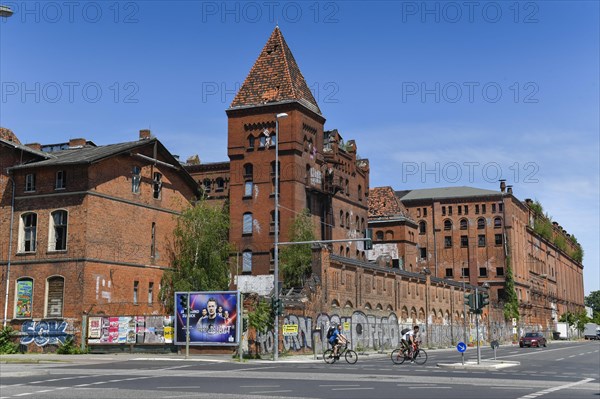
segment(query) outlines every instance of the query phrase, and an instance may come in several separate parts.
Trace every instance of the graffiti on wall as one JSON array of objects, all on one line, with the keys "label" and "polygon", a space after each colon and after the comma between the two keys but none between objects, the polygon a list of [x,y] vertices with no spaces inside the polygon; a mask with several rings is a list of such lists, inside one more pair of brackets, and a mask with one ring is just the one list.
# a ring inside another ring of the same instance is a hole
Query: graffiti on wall
[{"label": "graffiti on wall", "polygon": [[41,321],[28,321],[24,323],[21,328],[21,335],[20,344],[27,345],[33,343],[40,347],[48,345],[62,345],[70,335],[66,331],[68,327],[68,322],[57,320],[43,320]]},{"label": "graffiti on wall", "polygon": [[[387,316],[367,315],[360,311],[354,311],[350,317],[320,313],[313,322],[313,318],[293,315],[289,315],[284,318],[283,324],[298,324],[298,335],[283,337],[283,346],[285,351],[298,351],[304,349],[313,349],[314,345],[321,345],[320,351],[327,349],[327,342],[326,335],[328,327],[333,324],[346,323],[350,326],[350,331],[343,331],[349,337],[354,347],[371,348],[376,349],[382,347],[397,347],[400,339],[400,329],[397,316],[392,312]],[[257,343],[262,353],[273,352],[273,336],[272,332],[257,334]]]}]

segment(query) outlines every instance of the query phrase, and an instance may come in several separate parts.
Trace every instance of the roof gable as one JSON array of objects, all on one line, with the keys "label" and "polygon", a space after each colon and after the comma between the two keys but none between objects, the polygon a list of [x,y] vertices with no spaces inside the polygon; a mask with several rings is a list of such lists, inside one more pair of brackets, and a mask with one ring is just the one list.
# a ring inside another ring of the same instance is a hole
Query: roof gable
[{"label": "roof gable", "polygon": [[384,187],[377,187],[369,190],[368,205],[369,218],[388,216],[406,215],[407,213],[405,208],[397,198],[392,188],[388,186]]}]

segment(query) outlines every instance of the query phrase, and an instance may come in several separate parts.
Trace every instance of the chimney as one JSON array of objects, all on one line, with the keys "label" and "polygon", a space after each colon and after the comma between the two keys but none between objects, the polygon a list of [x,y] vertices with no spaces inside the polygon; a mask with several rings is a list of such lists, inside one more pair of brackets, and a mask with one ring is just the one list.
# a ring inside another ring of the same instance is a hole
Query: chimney
[{"label": "chimney", "polygon": [[139,140],[146,140],[151,138],[151,130],[149,129],[143,129],[139,131]]},{"label": "chimney", "polygon": [[501,193],[504,193],[506,189],[506,180],[504,179],[499,180],[500,182],[500,187]]},{"label": "chimney", "polygon": [[85,146],[87,141],[86,140],[85,138],[77,138],[73,139],[70,139],[69,142],[69,148],[72,148],[81,147]]},{"label": "chimney", "polygon": [[525,198],[525,203],[529,205],[531,205],[533,203],[532,199],[528,198],[526,200]]},{"label": "chimney", "polygon": [[512,196],[513,192],[512,185],[508,185],[507,188],[507,194],[511,194]]},{"label": "chimney", "polygon": [[41,151],[41,144],[39,143],[29,143],[24,145],[32,149],[37,151]]}]

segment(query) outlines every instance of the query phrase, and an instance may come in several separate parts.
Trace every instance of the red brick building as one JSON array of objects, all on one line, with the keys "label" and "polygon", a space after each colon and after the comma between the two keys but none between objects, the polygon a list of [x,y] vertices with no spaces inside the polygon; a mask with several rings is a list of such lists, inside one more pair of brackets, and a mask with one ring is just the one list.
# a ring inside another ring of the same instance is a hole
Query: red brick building
[{"label": "red brick building", "polygon": [[5,135],[0,140],[0,264],[3,276],[0,285],[2,309],[6,309],[5,317],[13,326],[29,320],[60,319],[76,325],[86,313],[113,315],[140,315],[163,314],[158,299],[162,271],[170,265],[169,243],[175,223],[175,216],[199,194],[197,184],[178,162],[157,139],[150,136],[150,131],[141,131],[138,141],[100,146],[84,139],[73,139],[68,143],[22,146],[16,138]]}]

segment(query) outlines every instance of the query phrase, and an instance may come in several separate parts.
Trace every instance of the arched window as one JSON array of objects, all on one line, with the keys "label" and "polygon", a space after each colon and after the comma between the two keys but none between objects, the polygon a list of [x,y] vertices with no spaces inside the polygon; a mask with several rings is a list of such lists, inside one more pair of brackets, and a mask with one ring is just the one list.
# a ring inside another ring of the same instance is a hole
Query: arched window
[{"label": "arched window", "polygon": [[376,240],[378,241],[382,241],[384,237],[384,232],[382,231],[377,231],[376,234]]},{"label": "arched window", "polygon": [[225,182],[224,179],[219,177],[219,178],[216,179],[216,191],[223,191],[225,186]]},{"label": "arched window", "polygon": [[452,228],[452,221],[448,219],[447,218],[444,222],[444,230],[451,230]]},{"label": "arched window", "polygon": [[387,230],[385,234],[385,238],[388,242],[389,241],[394,239],[394,234],[392,230]]},{"label": "arched window", "polygon": [[345,181],[345,192],[348,197],[350,194],[349,180],[347,178]]},{"label": "arched window", "polygon": [[32,313],[33,305],[32,307],[33,295],[33,279],[28,277],[25,277],[17,279],[16,284],[15,309],[14,316],[16,318],[32,318]]},{"label": "arched window", "polygon": [[61,251],[67,249],[67,228],[68,216],[67,211],[63,210],[58,210],[51,213],[49,224],[48,251]]},{"label": "arched window", "polygon": [[346,212],[345,221],[347,230],[348,229],[350,229],[350,217],[348,212]]},{"label": "arched window", "polygon": [[46,290],[46,304],[47,304],[45,317],[62,317],[63,313],[64,285],[64,278],[60,276],[52,276],[47,279]]},{"label": "arched window", "polygon": [[262,133],[259,137],[259,148],[264,148],[266,145],[266,136],[263,134]]},{"label": "arched window", "polygon": [[361,201],[362,201],[362,186],[360,185],[358,185],[358,200]]},{"label": "arched window", "polygon": [[335,308],[339,308],[340,306],[339,307],[339,302],[335,299],[334,299],[331,304],[332,307]]},{"label": "arched window", "polygon": [[460,230],[467,230],[468,226],[468,223],[466,219],[461,219],[460,222]]},{"label": "arched window", "polygon": [[344,214],[343,210],[340,210],[340,227],[344,227]]},{"label": "arched window", "polygon": [[502,218],[498,217],[497,216],[494,220],[494,228],[501,228],[502,226]]},{"label": "arched window", "polygon": [[35,252],[36,248],[37,238],[37,214],[33,213],[26,213],[21,216],[20,220],[19,239],[19,252]]},{"label": "arched window", "polygon": [[249,273],[253,272],[252,271],[252,251],[250,250],[244,250],[242,254],[242,272]]},{"label": "arched window", "polygon": [[249,179],[247,178],[252,179],[253,177],[253,164],[249,163],[246,163],[243,168],[244,176],[244,178]]},{"label": "arched window", "polygon": [[245,198],[249,198],[252,197],[253,189],[253,184],[252,180],[246,180],[244,184],[244,196]]},{"label": "arched window", "polygon": [[477,229],[485,229],[485,219],[483,218],[479,218],[477,221]]},{"label": "arched window", "polygon": [[255,139],[253,135],[249,135],[248,138],[248,149],[254,149],[255,143]]},{"label": "arched window", "polygon": [[419,224],[419,233],[421,234],[425,234],[426,232],[426,222],[424,221],[420,221]]},{"label": "arched window", "polygon": [[208,179],[204,179],[203,184],[205,194],[206,193],[210,193],[211,189],[211,183],[210,179],[206,178]]},{"label": "arched window", "polygon": [[252,234],[253,218],[252,213],[248,212],[243,214],[243,234]]}]

